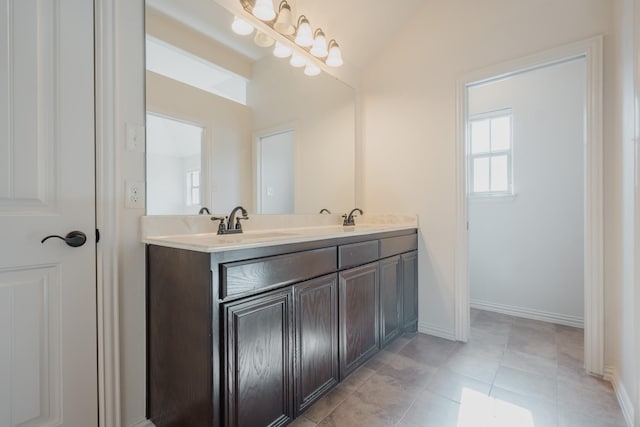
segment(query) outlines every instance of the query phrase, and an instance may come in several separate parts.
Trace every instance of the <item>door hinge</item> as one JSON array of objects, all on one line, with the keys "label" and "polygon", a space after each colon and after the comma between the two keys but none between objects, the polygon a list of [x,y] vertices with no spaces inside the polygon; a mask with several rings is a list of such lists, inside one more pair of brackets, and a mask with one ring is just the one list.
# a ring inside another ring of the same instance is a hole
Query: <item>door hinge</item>
[{"label": "door hinge", "polygon": [[95,230],[96,234],[96,242],[97,244],[100,240],[100,233],[99,229],[97,229]]}]

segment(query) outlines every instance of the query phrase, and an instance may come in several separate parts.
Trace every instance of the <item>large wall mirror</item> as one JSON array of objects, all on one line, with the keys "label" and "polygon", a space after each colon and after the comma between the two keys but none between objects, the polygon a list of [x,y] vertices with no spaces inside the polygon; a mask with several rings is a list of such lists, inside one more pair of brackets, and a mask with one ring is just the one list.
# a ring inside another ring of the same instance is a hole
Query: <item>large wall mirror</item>
[{"label": "large wall mirror", "polygon": [[214,213],[227,213],[238,204],[246,207],[249,212],[267,214],[318,213],[325,208],[335,213],[348,211],[355,204],[355,97],[353,88],[325,73],[312,77],[304,75],[302,69],[292,67],[287,59],[275,58],[272,49],[255,46],[252,36],[238,36],[230,30],[234,15],[212,0],[146,0],[147,210],[147,214],[196,214],[204,206]]}]

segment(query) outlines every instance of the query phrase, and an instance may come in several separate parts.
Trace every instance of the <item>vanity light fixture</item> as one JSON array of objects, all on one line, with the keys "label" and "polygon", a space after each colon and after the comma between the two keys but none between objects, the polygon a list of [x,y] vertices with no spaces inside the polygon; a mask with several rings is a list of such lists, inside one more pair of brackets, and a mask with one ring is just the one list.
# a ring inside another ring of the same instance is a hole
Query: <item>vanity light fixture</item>
[{"label": "vanity light fixture", "polygon": [[254,28],[250,23],[243,19],[235,16],[232,25],[232,29],[236,34],[243,35],[248,35],[253,32]]},{"label": "vanity light fixture", "polygon": [[286,58],[290,56],[291,56],[293,51],[291,47],[285,45],[277,41],[276,41],[274,50],[273,51],[274,56],[278,57],[279,58]]},{"label": "vanity light fixture", "polygon": [[321,73],[321,69],[314,63],[312,61],[308,61],[306,65],[304,70],[304,74],[308,76],[316,76],[320,74]]},{"label": "vanity light fixture", "polygon": [[329,48],[328,55],[325,62],[328,66],[335,67],[339,67],[343,65],[343,61],[340,49],[338,43],[333,39],[328,44]]},{"label": "vanity light fixture", "polygon": [[270,21],[274,19],[276,15],[273,5],[272,0],[256,0],[254,6],[252,10],[252,14],[259,19],[263,21]]},{"label": "vanity light fixture", "polygon": [[[241,35],[247,35],[253,32],[254,27],[258,29],[254,39],[257,46],[266,47],[272,46],[275,41],[274,56],[281,58],[291,57],[290,64],[296,68],[305,67],[304,74],[311,76],[321,74],[320,61],[331,67],[340,67],[344,63],[338,43],[333,39],[328,43],[324,32],[320,27],[313,31],[306,16],[300,15],[297,21],[297,26],[293,25],[291,8],[287,0],[280,1],[277,13],[274,9],[272,0],[239,0],[248,18],[254,17],[264,22],[252,24],[251,19],[235,16],[232,26],[233,31]],[[263,31],[258,30],[265,25],[281,34],[284,38],[277,36],[278,41]]]},{"label": "vanity light fixture", "polygon": [[294,51],[292,54],[290,61],[290,65],[291,65],[296,68],[299,68],[304,66],[307,65],[307,58],[303,55],[299,53]]},{"label": "vanity light fixture", "polygon": [[258,30],[254,39],[254,41],[258,46],[263,47],[269,47],[273,45],[275,40],[263,32]]},{"label": "vanity light fixture", "polygon": [[291,9],[289,5],[286,0],[282,0],[279,6],[279,10],[276,21],[273,26],[275,30],[282,34],[287,35],[293,35],[296,29],[292,22],[292,14]]},{"label": "vanity light fixture", "polygon": [[319,27],[314,33],[314,39],[313,44],[310,50],[311,54],[319,58],[327,57],[328,53],[327,42],[323,31]]},{"label": "vanity light fixture", "polygon": [[301,15],[298,20],[297,32],[295,39],[295,43],[302,47],[308,47],[312,46],[314,41],[313,34],[311,27],[307,18],[303,15]]}]

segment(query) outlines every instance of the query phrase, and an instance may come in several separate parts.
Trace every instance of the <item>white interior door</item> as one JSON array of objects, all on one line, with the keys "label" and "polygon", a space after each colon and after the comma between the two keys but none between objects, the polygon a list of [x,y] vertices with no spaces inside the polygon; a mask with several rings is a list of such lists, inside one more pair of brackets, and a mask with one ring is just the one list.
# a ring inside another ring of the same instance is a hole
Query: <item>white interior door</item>
[{"label": "white interior door", "polygon": [[[0,426],[47,426],[88,427],[97,425],[96,275],[95,240],[93,15],[93,2],[85,0],[0,0]],[[41,244],[41,238],[51,234],[64,236],[73,229],[86,233],[87,242],[79,247],[71,247],[55,237]]]},{"label": "white interior door", "polygon": [[296,153],[295,140],[295,133],[292,129],[274,134],[259,137],[259,183],[258,187],[260,192],[259,205],[259,214],[293,214],[295,210],[295,157]]}]

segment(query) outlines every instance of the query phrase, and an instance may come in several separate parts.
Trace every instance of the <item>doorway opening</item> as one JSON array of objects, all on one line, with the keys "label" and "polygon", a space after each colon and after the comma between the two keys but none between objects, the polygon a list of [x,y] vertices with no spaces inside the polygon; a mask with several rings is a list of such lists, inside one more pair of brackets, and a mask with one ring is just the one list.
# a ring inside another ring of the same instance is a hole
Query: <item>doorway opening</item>
[{"label": "doorway opening", "polygon": [[[518,139],[505,139],[507,135],[533,134],[537,129],[535,119],[529,132],[519,128],[515,108],[485,96],[486,106],[482,107],[472,98],[474,92],[486,91],[492,86],[508,85],[535,71],[548,71],[563,67],[584,65],[582,92],[584,103],[573,120],[582,120],[582,135],[579,142],[581,162],[559,172],[556,179],[567,180],[566,176],[578,174],[579,193],[558,194],[555,202],[572,199],[572,206],[580,207],[577,234],[583,235],[583,245],[578,245],[567,236],[558,241],[580,247],[570,262],[582,268],[571,280],[575,282],[575,276],[582,277],[584,320],[585,369],[589,372],[602,375],[604,370],[603,317],[603,270],[602,131],[602,37],[597,37],[470,73],[460,80],[458,93],[457,190],[458,211],[457,216],[455,311],[456,339],[467,342],[470,329],[470,309],[472,301],[479,308],[477,293],[472,294],[470,287],[471,273],[477,273],[479,263],[469,257],[471,245],[477,245],[479,241],[472,241],[470,213],[495,210],[500,203],[509,207],[526,204],[524,194],[518,194],[524,173],[520,156],[527,152]],[[554,317],[552,309],[534,308],[509,313],[508,308],[519,304],[502,302],[486,308],[513,314],[577,326],[581,320],[574,295],[566,314]],[[488,277],[508,273],[525,274],[520,265],[508,265],[510,260],[497,257],[488,268]],[[539,235],[533,235],[525,242],[521,236],[505,235],[512,245],[524,247],[547,245],[548,249],[556,245],[549,239],[541,239]],[[553,197],[547,201],[546,215],[528,218],[527,223],[531,229],[542,226],[541,222],[553,220]],[[544,183],[546,196],[553,195],[559,184],[550,176],[538,174],[538,184]],[[550,158],[528,153],[527,163],[543,171]],[[502,135],[496,142],[495,151],[491,146],[491,130],[500,119],[505,123],[510,121],[514,128],[506,130],[497,123],[494,130]],[[493,238],[493,246],[507,227],[504,221],[485,238]],[[491,291],[503,297],[513,290],[504,288]],[[523,88],[530,91],[541,90],[534,86]],[[475,203],[484,198],[480,209]],[[535,117],[542,116],[540,106]],[[524,292],[530,304],[532,297]],[[481,133],[482,129],[489,129],[488,133]],[[474,136],[474,123],[478,133]],[[528,259],[529,266],[536,263]],[[472,142],[475,137],[480,143]]]}]

